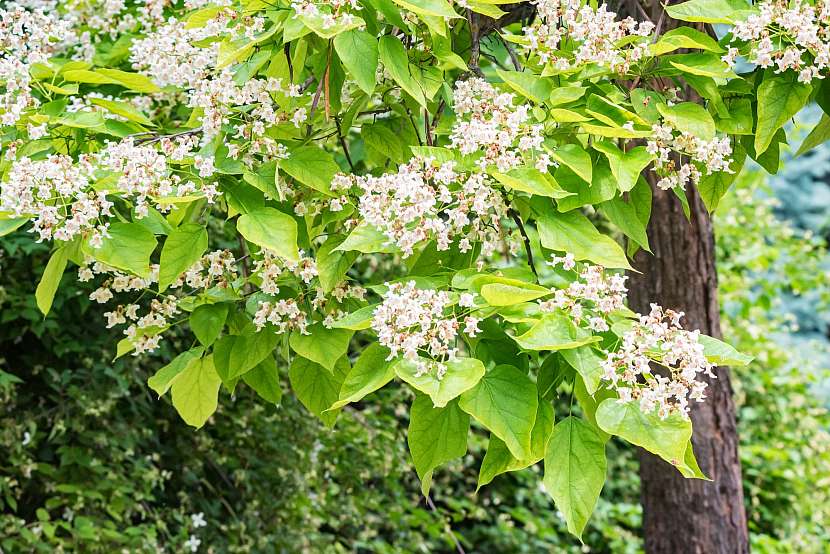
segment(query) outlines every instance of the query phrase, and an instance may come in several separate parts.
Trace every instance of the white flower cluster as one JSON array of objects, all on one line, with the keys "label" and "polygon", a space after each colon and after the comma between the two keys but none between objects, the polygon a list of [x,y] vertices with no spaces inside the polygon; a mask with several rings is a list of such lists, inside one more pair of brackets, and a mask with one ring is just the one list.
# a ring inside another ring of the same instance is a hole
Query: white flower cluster
[{"label": "white flower cluster", "polygon": [[[459,119],[454,125],[450,135],[451,147],[457,149],[464,154],[482,153],[483,157],[477,163],[484,169],[493,165],[501,172],[506,172],[523,164],[522,152],[536,152],[543,143],[542,126],[530,123],[529,104],[514,105],[515,95],[510,93],[501,93],[489,83],[480,78],[471,78],[457,83],[453,96],[454,102],[454,110]],[[538,170],[545,172],[552,163],[547,154],[543,153],[537,157],[535,164]]]},{"label": "white flower cluster", "polygon": [[171,290],[185,286],[195,289],[206,289],[214,287],[223,288],[229,287],[233,281],[237,279],[238,275],[237,261],[230,250],[216,250],[204,255],[170,285]]},{"label": "white flower cluster", "polygon": [[[628,277],[616,274],[606,275],[603,267],[585,264],[578,276],[566,289],[554,289],[552,299],[539,302],[542,312],[564,310],[578,323],[585,320],[592,331],[603,332],[610,330],[607,319],[609,314],[624,307],[627,289],[625,283]],[[576,269],[576,263],[573,255],[568,253],[563,257],[554,257],[549,265],[556,266],[560,264],[567,271]]]},{"label": "white flower cluster", "polygon": [[[148,212],[148,200],[152,200],[159,211],[168,212],[174,204],[166,203],[165,199],[173,197],[181,197],[196,193],[204,195],[211,204],[219,194],[215,184],[205,183],[198,185],[192,180],[183,181],[181,177],[171,172],[167,156],[161,152],[153,145],[136,145],[131,137],[117,143],[110,143],[98,154],[99,166],[103,169],[117,173],[117,193],[131,197],[134,202],[137,219],[143,218]],[[167,139],[161,143],[162,150],[167,151],[173,160],[180,161],[191,154],[190,149],[196,146],[192,137],[179,137],[175,140]],[[197,158],[195,164],[202,177],[209,177],[214,174],[212,158]]]},{"label": "white flower cluster", "polygon": [[[604,377],[619,394],[621,402],[638,401],[641,410],[645,413],[651,413],[656,409],[659,417],[666,418],[674,412],[688,418],[689,398],[701,402],[705,399],[706,382],[696,379],[702,373],[713,379],[713,365],[706,360],[703,346],[699,341],[700,331],[686,331],[681,328],[680,323],[683,313],[664,309],[652,303],[650,313],[646,316],[641,315],[630,330],[623,334],[618,351],[608,353],[603,365]],[[665,374],[652,372],[651,363],[664,368]]]},{"label": "white flower cluster", "polygon": [[92,245],[98,245],[106,234],[108,226],[107,218],[112,215],[110,211],[113,205],[102,192],[95,191],[91,186],[94,167],[86,156],[76,163],[70,157],[62,155],[51,155],[44,160],[34,161],[25,156],[14,163],[9,170],[6,181],[0,188],[0,211],[11,212],[16,216],[33,217],[33,231],[39,235],[39,241],[53,239],[63,241],[69,241],[78,235],[91,232]]},{"label": "white flower cluster", "polygon": [[[744,50],[749,61],[763,68],[774,67],[776,73],[792,70],[798,72],[798,81],[809,82],[817,78],[823,78],[830,63],[830,3],[821,2],[814,6],[800,0],[789,2],[767,0],[756,4],[759,12],[750,16],[744,21],[736,23],[732,29],[732,43],[749,46]],[[729,65],[734,65],[741,49],[732,46],[723,58]]]},{"label": "white flower cluster", "polygon": [[356,11],[361,9],[360,3],[356,0],[292,0],[291,5],[297,15],[313,18],[322,18],[322,29],[329,29],[337,25],[351,25],[355,20],[355,16],[350,10]]},{"label": "white flower cluster", "polygon": [[363,191],[359,199],[359,213],[368,224],[377,228],[402,250],[404,257],[410,256],[417,244],[429,239],[435,239],[439,250],[447,250],[454,241],[458,241],[459,250],[468,252],[475,242],[481,241],[483,254],[488,255],[494,251],[503,232],[501,221],[506,215],[507,208],[490,178],[481,173],[464,174],[455,171],[453,162],[438,164],[431,158],[416,157],[400,166],[397,173],[388,173],[378,176],[338,176],[332,184],[332,190],[348,189],[354,184]]},{"label": "white flower cluster", "polygon": [[[460,324],[453,314],[447,315],[450,304],[450,295],[445,291],[417,288],[414,280],[405,284],[399,283],[389,284],[381,304],[375,309],[371,326],[378,335],[379,344],[390,349],[389,361],[402,354],[405,359],[419,363],[419,370],[424,374],[431,370],[431,365],[420,360],[419,354],[423,352],[435,360],[450,360],[455,358],[458,349],[452,346],[456,340]],[[442,373],[439,366],[439,379]]]},{"label": "white flower cluster", "polygon": [[[104,314],[107,321],[107,328],[127,324],[124,334],[134,347],[133,355],[137,356],[146,352],[152,352],[159,346],[162,332],[169,326],[171,318],[179,312],[177,296],[172,295],[162,295],[150,301],[145,314],[140,316],[141,305],[135,303],[119,305],[113,310]],[[89,299],[101,304],[107,303],[114,297],[114,293],[120,293],[146,290],[158,280],[158,265],[151,266],[151,276],[147,279],[126,274],[98,262],[88,262],[79,268],[79,280],[83,282],[91,280],[95,275],[105,274],[109,276],[101,286],[90,294]]]},{"label": "white flower cluster", "polygon": [[[173,294],[166,294],[151,299],[144,315],[140,314],[141,306],[137,303],[118,305],[111,311],[104,314],[107,321],[107,328],[127,324],[124,333],[134,347],[133,356],[154,351],[159,345],[164,330],[172,324],[171,318],[180,312],[179,305],[182,298]],[[208,253],[179,276],[175,282],[170,285],[170,289],[179,289],[186,286],[195,291],[215,287],[226,288],[237,278],[236,260],[231,252],[225,249]],[[159,268],[158,264],[151,265],[150,277],[146,279],[124,273],[99,262],[87,260],[78,270],[78,279],[82,282],[90,281],[97,275],[107,275],[101,286],[90,294],[89,298],[100,304],[108,303],[116,293],[141,292],[150,290],[151,285],[158,282]]]},{"label": "white flower cluster", "polygon": [[276,296],[280,291],[278,280],[286,270],[306,284],[310,283],[318,274],[315,258],[302,256],[302,251],[299,262],[288,260],[264,248],[262,259],[255,262],[253,271],[261,278],[260,290],[269,295]]},{"label": "white flower cluster", "polygon": [[[730,168],[732,149],[729,137],[720,138],[716,137],[709,141],[703,140],[690,133],[684,131],[678,132],[667,124],[654,124],[652,128],[652,135],[646,146],[648,152],[656,156],[653,168],[661,178],[657,184],[663,190],[679,187],[684,190],[689,182],[696,186],[703,174],[700,168],[705,169],[707,175],[717,172],[734,173]],[[672,153],[676,154],[680,162],[679,167]]]},{"label": "white flower cluster", "polygon": [[0,93],[0,124],[7,126],[16,124],[27,109],[39,105],[39,101],[32,94],[29,70],[32,64],[45,62],[53,55],[62,51],[77,41],[77,37],[68,21],[41,10],[28,11],[20,5],[11,2],[5,9],[0,9],[0,82],[3,86],[4,91]]},{"label": "white flower cluster", "polygon": [[307,334],[307,328],[309,324],[309,320],[308,316],[299,306],[295,299],[282,299],[271,302],[269,301],[259,303],[257,311],[254,316],[253,322],[259,332],[268,324],[275,326],[277,334],[282,334],[288,331],[296,330],[303,334]]},{"label": "white flower cluster", "polygon": [[133,68],[148,75],[159,86],[172,86],[184,88],[192,88],[201,80],[207,77],[211,69],[216,65],[219,43],[215,42],[207,46],[195,45],[201,41],[225,33],[231,15],[221,12],[218,16],[211,19],[204,26],[189,28],[181,21],[171,17],[167,23],[142,39],[134,40],[131,47],[131,60]]},{"label": "white flower cluster", "polygon": [[544,63],[551,63],[556,69],[567,70],[590,64],[597,64],[618,73],[627,73],[631,65],[647,55],[649,40],[631,40],[631,37],[648,37],[655,28],[651,22],[637,22],[629,17],[617,22],[615,12],[607,11],[605,3],[595,9],[580,0],[535,0],[538,16],[537,23],[524,29],[529,50],[536,53]]}]

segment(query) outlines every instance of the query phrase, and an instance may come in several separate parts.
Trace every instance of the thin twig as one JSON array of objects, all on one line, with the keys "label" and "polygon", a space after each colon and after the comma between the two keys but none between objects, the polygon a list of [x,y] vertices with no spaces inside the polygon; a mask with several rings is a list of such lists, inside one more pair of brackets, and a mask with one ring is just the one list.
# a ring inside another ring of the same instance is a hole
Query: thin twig
[{"label": "thin twig", "polygon": [[516,71],[522,71],[522,66],[515,51],[505,39],[500,35],[499,36],[502,43],[507,51],[509,56]]},{"label": "thin twig", "polygon": [[[148,144],[165,139],[172,139],[184,136],[196,134],[202,132],[202,126],[196,128],[167,135],[156,135],[144,138],[137,138],[135,142],[138,145],[146,143]],[[149,133],[138,133],[134,135],[129,135],[129,137],[140,137]]]},{"label": "thin twig", "polygon": [[516,224],[522,236],[528,260],[528,263],[537,281],[540,280],[536,269],[532,252],[530,240],[519,214],[513,207],[508,208],[508,213]]},{"label": "thin twig", "polygon": [[355,168],[351,158],[349,150],[342,131],[339,116],[334,118],[336,124],[338,137],[339,141],[344,152],[345,157],[349,165],[352,172],[354,172]]},{"label": "thin twig", "polygon": [[428,493],[425,498],[426,498],[426,502],[430,509],[441,517],[445,525],[445,530],[452,539],[458,553],[459,554],[467,554],[453,532],[451,527],[444,516],[438,509],[435,505]]}]

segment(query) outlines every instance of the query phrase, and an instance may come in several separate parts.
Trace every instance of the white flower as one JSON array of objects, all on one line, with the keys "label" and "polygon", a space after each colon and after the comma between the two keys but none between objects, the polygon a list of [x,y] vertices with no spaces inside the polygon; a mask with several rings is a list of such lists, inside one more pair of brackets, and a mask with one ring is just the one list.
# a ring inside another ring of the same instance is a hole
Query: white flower
[{"label": "white flower", "polygon": [[21,444],[22,446],[26,446],[31,443],[32,438],[30,433],[28,432],[24,432],[23,437],[23,441],[22,439]]},{"label": "white flower", "polygon": [[203,511],[192,515],[191,516],[191,522],[193,527],[196,528],[205,527],[207,524],[205,520]]},{"label": "white flower", "polygon": [[192,552],[197,552],[200,545],[202,541],[194,535],[190,535],[188,540],[184,543],[184,547]]}]

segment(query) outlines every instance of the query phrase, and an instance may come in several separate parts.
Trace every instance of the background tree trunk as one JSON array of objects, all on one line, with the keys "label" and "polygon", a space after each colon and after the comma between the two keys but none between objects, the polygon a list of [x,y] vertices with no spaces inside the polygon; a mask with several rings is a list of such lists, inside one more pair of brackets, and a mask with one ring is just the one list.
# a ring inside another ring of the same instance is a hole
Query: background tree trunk
[{"label": "background tree trunk", "polygon": [[[641,500],[644,511],[643,528],[646,552],[650,554],[742,554],[749,551],[747,522],[744,506],[735,411],[728,368],[716,368],[717,379],[708,379],[707,398],[704,403],[692,402],[691,417],[694,426],[693,447],[701,468],[712,482],[683,478],[677,470],[657,457],[645,451],[640,452]],[[659,190],[650,178],[653,195],[652,216],[647,230],[653,255],[641,251],[635,258],[634,266],[641,274],[631,273],[629,282],[631,308],[648,314],[650,302],[685,312],[684,326],[718,338],[721,336],[715,262],[714,234],[709,216],[695,189],[687,192],[692,221],[687,221],[679,200],[673,192]],[[659,0],[646,0],[642,5],[636,0],[622,0],[621,12],[639,20],[647,17],[655,23],[660,34],[678,26],[677,22],[667,17]],[[685,97],[695,99],[694,92],[687,87]]]},{"label": "background tree trunk", "polygon": [[[747,525],[744,507],[735,413],[728,368],[716,368],[717,379],[708,379],[707,398],[704,403],[692,403],[691,417],[694,426],[693,447],[701,468],[712,482],[683,478],[676,469],[657,457],[644,451],[640,453],[641,496],[644,512],[643,527],[646,551],[651,554],[741,554],[749,551]],[[648,314],[650,302],[685,311],[684,326],[720,338],[720,329],[713,232],[709,216],[695,191],[688,193],[692,222],[687,221],[679,201],[673,193],[659,190],[652,186],[654,195],[652,214],[648,232],[653,255],[641,251],[636,257],[634,265],[642,274],[631,274],[629,282],[631,308]]]}]

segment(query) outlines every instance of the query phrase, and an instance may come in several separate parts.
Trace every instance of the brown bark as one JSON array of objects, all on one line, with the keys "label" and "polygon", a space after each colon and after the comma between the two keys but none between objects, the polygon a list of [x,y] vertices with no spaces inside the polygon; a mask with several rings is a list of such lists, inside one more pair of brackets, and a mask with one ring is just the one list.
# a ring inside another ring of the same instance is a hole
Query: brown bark
[{"label": "brown bark", "polygon": [[[747,524],[744,508],[735,413],[728,368],[717,368],[717,379],[710,379],[705,403],[693,403],[691,417],[694,426],[693,447],[701,468],[712,482],[683,478],[676,469],[655,456],[643,451],[640,456],[641,496],[644,511],[643,528],[646,552],[653,554],[741,554],[749,551]],[[685,311],[685,327],[720,338],[720,329],[713,230],[710,219],[696,192],[690,192],[691,222],[687,221],[678,198],[673,194],[652,187],[654,193],[652,215],[648,230],[653,255],[641,251],[636,257],[634,265],[642,274],[632,274],[629,282],[631,308],[643,313],[648,313],[650,302]]]}]

